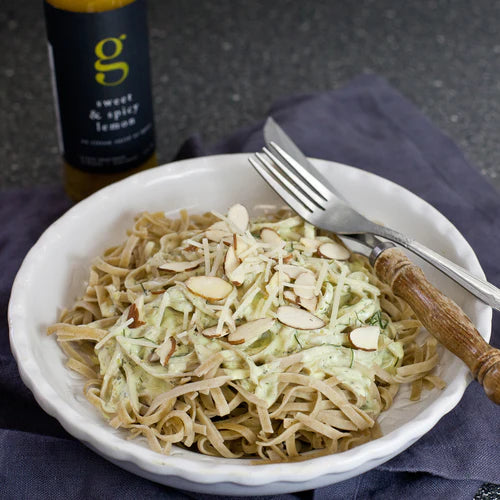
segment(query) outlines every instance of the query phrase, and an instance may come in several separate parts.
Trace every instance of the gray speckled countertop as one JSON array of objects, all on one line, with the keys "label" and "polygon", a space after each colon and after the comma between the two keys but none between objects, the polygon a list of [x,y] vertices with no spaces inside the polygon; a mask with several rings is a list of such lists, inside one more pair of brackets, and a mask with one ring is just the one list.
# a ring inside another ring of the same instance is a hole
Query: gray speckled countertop
[{"label": "gray speckled countertop", "polygon": [[[489,0],[427,0],[402,2],[398,0],[273,0],[149,0],[149,9],[155,112],[159,162],[169,162],[185,138],[198,131],[207,143],[215,142],[237,128],[264,117],[269,106],[276,98],[291,94],[336,88],[360,72],[375,72],[385,77],[456,141],[468,159],[500,190],[500,30],[500,3]],[[0,0],[0,108],[2,112],[0,123],[0,188],[61,182],[60,158],[57,151],[54,114],[45,40],[45,31],[41,0]],[[500,498],[500,488],[485,484],[475,498]]]},{"label": "gray speckled countertop", "polygon": [[[489,0],[427,0],[408,2],[393,0],[318,0],[306,2],[299,0],[203,0],[149,0],[149,8],[156,128],[160,163],[169,161],[185,138],[198,131],[208,144],[216,141],[235,129],[263,117],[274,99],[289,94],[335,88],[361,72],[375,72],[385,77],[456,141],[470,161],[500,189],[500,143],[497,139],[500,126],[500,3]],[[60,181],[61,171],[57,150],[53,106],[45,42],[45,31],[41,3],[30,0],[1,0],[0,13],[0,107],[2,114],[0,125],[0,187],[25,186]]]}]

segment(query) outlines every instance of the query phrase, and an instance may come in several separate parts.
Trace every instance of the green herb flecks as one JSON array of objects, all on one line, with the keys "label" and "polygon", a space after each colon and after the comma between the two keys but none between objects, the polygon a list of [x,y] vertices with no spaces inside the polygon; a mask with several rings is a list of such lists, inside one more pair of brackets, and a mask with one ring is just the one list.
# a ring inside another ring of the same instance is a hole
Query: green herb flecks
[{"label": "green herb flecks", "polygon": [[303,348],[303,347],[300,341],[298,340],[297,333],[295,333],[294,336],[297,343],[300,347],[302,350]]},{"label": "green herb flecks", "polygon": [[388,320],[383,319],[381,311],[378,311],[372,315],[367,321],[367,324],[374,325],[372,326],[378,325],[383,331],[388,325]]}]

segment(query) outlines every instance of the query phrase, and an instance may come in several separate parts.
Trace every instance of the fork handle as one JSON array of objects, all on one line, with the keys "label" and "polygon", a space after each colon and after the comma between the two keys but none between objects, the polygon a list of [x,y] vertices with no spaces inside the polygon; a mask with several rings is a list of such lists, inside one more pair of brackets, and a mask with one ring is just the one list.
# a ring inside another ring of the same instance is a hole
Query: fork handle
[{"label": "fork handle", "polygon": [[422,244],[398,232],[383,226],[375,226],[376,234],[397,243],[407,249],[411,251],[435,267],[483,302],[495,309],[500,311],[500,289],[485,280],[476,277],[465,269],[428,248]]},{"label": "fork handle", "polygon": [[500,350],[489,345],[481,336],[470,320],[459,306],[433,286],[426,278],[422,270],[411,262],[402,251],[396,248],[388,248],[380,253],[376,259],[374,266],[377,276],[391,287],[394,293],[408,303],[424,326],[440,343],[466,363],[473,375],[483,387],[488,397],[497,404],[500,404]]}]

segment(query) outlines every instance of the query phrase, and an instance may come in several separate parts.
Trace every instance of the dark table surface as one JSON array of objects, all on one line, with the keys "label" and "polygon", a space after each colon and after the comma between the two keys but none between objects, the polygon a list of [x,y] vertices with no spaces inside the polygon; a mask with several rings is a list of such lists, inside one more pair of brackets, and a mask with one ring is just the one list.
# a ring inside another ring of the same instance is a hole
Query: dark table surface
[{"label": "dark table surface", "polygon": [[[271,103],[281,96],[336,88],[359,73],[373,72],[383,76],[411,100],[433,121],[452,137],[472,163],[500,190],[500,171],[500,3],[489,0],[425,0],[404,2],[397,0],[215,0],[149,0],[150,35],[154,100],[159,162],[168,162],[188,135],[199,132],[207,143],[215,142],[236,129],[264,117]],[[41,0],[0,0],[0,159],[0,189],[61,182],[61,171],[56,139],[55,124]],[[475,498],[500,498],[500,488],[485,484]]]},{"label": "dark table surface", "polygon": [[[402,2],[398,0],[251,0],[149,0],[152,69],[159,162],[169,162],[186,136],[198,131],[208,143],[215,142],[235,129],[263,117],[273,100],[285,95],[335,88],[361,72],[375,72],[385,77],[456,141],[471,162],[500,189],[500,31],[500,3],[489,0],[427,0]],[[2,112],[0,123],[0,187],[29,186],[60,181],[61,171],[56,142],[55,123],[45,40],[45,31],[41,0],[0,0],[0,108]]]}]

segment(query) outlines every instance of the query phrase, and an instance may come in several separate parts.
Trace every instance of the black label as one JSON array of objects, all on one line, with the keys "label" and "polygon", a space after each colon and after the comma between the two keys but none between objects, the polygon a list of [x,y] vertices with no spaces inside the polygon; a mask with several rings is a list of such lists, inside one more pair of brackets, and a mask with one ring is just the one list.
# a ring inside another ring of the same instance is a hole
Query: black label
[{"label": "black label", "polygon": [[69,164],[84,171],[110,173],[132,169],[143,163],[155,150],[146,9],[144,0],[137,1],[119,9],[98,13],[79,13],[60,10],[44,2],[51,63],[53,68],[57,93],[56,106],[61,127],[63,155]]}]

